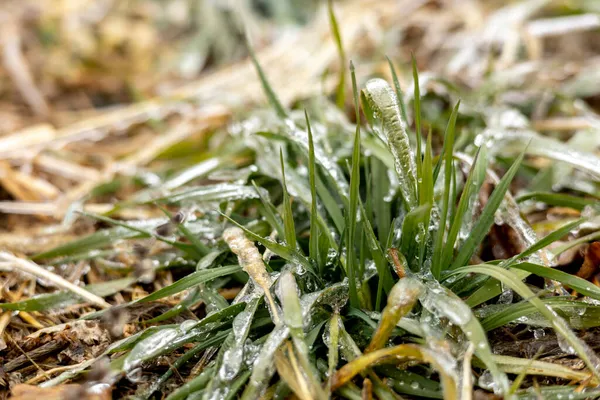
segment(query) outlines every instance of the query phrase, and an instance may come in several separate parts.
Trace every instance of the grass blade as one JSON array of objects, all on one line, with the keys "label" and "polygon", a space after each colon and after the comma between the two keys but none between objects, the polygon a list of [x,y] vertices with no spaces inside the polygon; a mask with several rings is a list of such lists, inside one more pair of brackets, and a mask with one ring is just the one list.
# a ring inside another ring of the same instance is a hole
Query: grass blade
[{"label": "grass blade", "polygon": [[421,155],[422,149],[421,116],[421,107],[420,88],[418,72],[414,55],[412,55],[412,68],[414,87],[414,94],[413,99],[414,103],[415,123],[416,147],[416,160],[415,158],[416,167],[417,179],[423,179],[422,166],[422,159]]},{"label": "grass blade", "polygon": [[600,361],[593,351],[571,331],[566,322],[547,305],[542,302],[513,272],[497,266],[483,264],[474,266],[460,268],[452,273],[475,273],[488,275],[500,281],[513,290],[536,307],[541,314],[550,322],[556,333],[562,337],[570,348],[581,358],[590,370],[596,377],[600,377]]},{"label": "grass blade", "polygon": [[[401,116],[397,97],[387,82],[381,79],[371,79],[362,91],[363,109],[367,115],[371,114],[371,118],[375,121],[381,120],[381,127],[393,157],[403,199],[405,204],[405,208],[409,211],[417,207],[417,178],[415,162],[406,130],[406,125]],[[378,125],[373,128],[379,129]]]},{"label": "grass blade", "polygon": [[[350,192],[349,205],[347,217],[347,240],[346,244],[347,252],[347,272],[349,281],[350,295],[350,302],[355,307],[359,307],[359,299],[357,289],[357,278],[361,279],[363,277],[356,277],[356,260],[357,258],[355,245],[356,237],[357,216],[359,199],[360,173],[360,120],[357,120],[353,149],[350,185]],[[359,118],[359,114],[358,93],[356,85],[356,80],[353,63],[350,64],[355,107],[357,118]]]},{"label": "grass blade", "polygon": [[297,245],[295,227],[291,202],[287,187],[285,175],[285,171],[283,157],[283,152],[280,148],[280,158],[282,179],[283,193],[283,217],[285,238],[287,244],[290,249],[296,249]]},{"label": "grass blade", "polygon": [[264,91],[271,106],[280,118],[284,119],[288,117],[287,112],[275,93],[270,84],[257,58],[253,48],[250,44],[248,37],[246,35],[246,42],[247,48],[253,64],[256,70]]},{"label": "grass blade", "polygon": [[523,151],[497,185],[489,199],[472,231],[461,248],[450,269],[455,269],[463,266],[467,264],[479,245],[483,240],[489,231],[494,222],[494,215],[503,200],[511,182],[516,174],[525,154]]},{"label": "grass blade", "polygon": [[336,104],[338,108],[343,109],[345,104],[345,75],[346,57],[338,24],[333,8],[333,4],[332,0],[328,0],[328,12],[331,31],[338,51],[340,62],[340,73],[336,93]]}]

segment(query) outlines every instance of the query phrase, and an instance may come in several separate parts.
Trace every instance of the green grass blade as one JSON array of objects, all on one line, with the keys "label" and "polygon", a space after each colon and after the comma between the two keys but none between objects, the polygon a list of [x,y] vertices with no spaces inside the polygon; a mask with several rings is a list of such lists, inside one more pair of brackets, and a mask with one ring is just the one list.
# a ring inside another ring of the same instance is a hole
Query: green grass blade
[{"label": "green grass blade", "polygon": [[578,197],[567,194],[547,192],[533,192],[518,196],[515,200],[520,203],[530,200],[544,203],[550,206],[569,207],[578,210],[582,210],[587,206],[593,205],[598,203],[598,199],[591,199]]},{"label": "green grass blade", "polygon": [[283,225],[283,223],[280,218],[275,207],[269,199],[266,193],[258,187],[254,181],[252,181],[252,185],[255,187],[256,191],[260,197],[261,202],[263,206],[263,213],[265,217],[273,229],[277,231],[278,236],[281,238],[285,238],[285,231]]},{"label": "green grass blade", "polygon": [[421,243],[426,240],[426,223],[429,219],[431,208],[431,204],[424,204],[407,213],[402,225],[402,231],[400,251],[405,256],[409,263],[411,270],[418,271],[421,264],[419,257]]},{"label": "green grass blade", "polygon": [[511,182],[516,174],[525,154],[523,151],[497,185],[489,199],[472,231],[461,248],[450,269],[455,269],[463,266],[467,264],[479,245],[483,240],[489,231],[494,222],[494,215],[503,200]]},{"label": "green grass blade", "polygon": [[[584,219],[581,219],[576,221],[569,223],[539,240],[520,254],[515,256],[510,259],[503,261],[500,265],[504,267],[508,266],[520,259],[530,255],[543,248],[560,239],[573,229],[582,223]],[[500,294],[501,292],[501,288],[498,282],[492,280],[487,282],[473,293],[468,299],[467,301],[469,305],[474,306],[478,305]],[[529,274],[522,271],[515,271],[522,279],[526,278]]]},{"label": "green grass blade", "polygon": [[572,348],[574,353],[580,357],[596,377],[600,377],[600,361],[593,351],[571,331],[566,322],[548,306],[541,301],[513,272],[497,266],[483,264],[474,266],[459,268],[453,273],[473,273],[484,274],[494,278],[500,281],[535,306],[540,313],[550,322],[556,333],[564,339],[568,346]]},{"label": "green grass blade", "polygon": [[521,253],[501,263],[502,267],[513,263],[517,260],[522,259],[529,256],[553,243],[558,240],[562,238],[575,228],[585,222],[585,218],[581,218],[581,219],[568,223],[543,238],[539,240]]},{"label": "green grass blade", "polygon": [[140,299],[135,301],[135,303],[143,303],[157,300],[182,292],[182,291],[199,284],[207,282],[216,278],[233,274],[242,271],[241,267],[237,265],[230,265],[221,267],[196,271],[175,282],[172,284],[162,288]]},{"label": "green grass blade", "polygon": [[263,87],[265,93],[271,106],[275,111],[280,118],[284,119],[288,117],[287,112],[285,108],[280,101],[271,86],[257,58],[253,48],[250,43],[246,35],[246,42],[247,48],[253,64],[257,72],[259,78]]},{"label": "green grass blade", "polygon": [[404,99],[404,95],[399,82],[395,67],[389,57],[386,56],[391,73],[395,91],[400,107],[401,115],[403,120],[408,127],[408,123],[409,124],[407,115],[405,102]]},{"label": "green grass blade", "polygon": [[[357,279],[361,279],[362,277],[357,276],[357,257],[355,243],[356,245],[356,237],[357,217],[359,198],[360,174],[360,124],[358,120],[354,138],[350,184],[350,194],[347,218],[347,240],[346,244],[347,254],[347,272],[349,281],[350,295],[350,302],[355,307],[359,307],[359,300],[357,288]],[[352,62],[350,65],[355,106],[357,118],[359,117],[358,91],[357,90],[355,73]]]},{"label": "green grass blade", "polygon": [[309,158],[308,162],[309,174],[309,183],[311,191],[310,237],[309,240],[309,254],[311,259],[316,262],[319,260],[319,247],[318,243],[319,239],[318,213],[317,204],[316,173],[315,154],[312,130],[311,127],[307,111],[305,109],[305,118],[307,126],[309,149]]},{"label": "green grass blade", "polygon": [[600,300],[600,288],[596,286],[592,283],[586,280],[562,271],[553,268],[531,263],[526,262],[517,264],[510,267],[529,272],[538,276],[557,281],[584,295],[592,298],[596,300]]},{"label": "green grass blade", "polygon": [[282,179],[283,193],[283,214],[284,230],[286,242],[290,249],[296,249],[297,244],[295,227],[292,208],[291,201],[287,187],[285,175],[285,171],[283,157],[283,152],[280,148],[280,158]]},{"label": "green grass blade", "polygon": [[333,8],[333,4],[332,0],[328,0],[328,12],[331,31],[338,51],[340,62],[340,72],[339,79],[336,91],[336,104],[340,109],[344,109],[345,99],[345,75],[346,57],[340,32],[339,27]]},{"label": "green grass blade", "polygon": [[[435,238],[432,263],[432,273],[435,278],[439,279],[442,268],[442,256],[444,245],[444,236],[446,229],[446,224],[448,217],[450,205],[450,198],[452,190],[452,179],[454,176],[453,150],[455,138],[455,127],[460,101],[454,107],[449,121],[446,130],[442,153],[436,166],[433,175],[433,183],[437,181],[438,174],[441,169],[442,159],[444,164],[444,189],[442,197],[442,207],[440,215],[439,227]],[[453,247],[454,243],[448,243],[447,246]],[[451,252],[452,248],[447,251]]]},{"label": "green grass blade", "polygon": [[450,229],[447,238],[442,257],[442,270],[451,264],[455,244],[462,226],[464,217],[470,205],[478,194],[486,175],[487,163],[487,152],[485,146],[481,146],[478,150],[468,175],[465,185],[456,210],[453,214],[450,224]]},{"label": "green grass blade", "polygon": [[415,124],[416,146],[416,153],[415,158],[417,177],[418,180],[423,179],[422,166],[422,159],[421,155],[422,149],[421,114],[421,107],[420,88],[418,72],[414,55],[412,55],[412,69],[414,85],[414,96],[413,100],[414,102]]}]

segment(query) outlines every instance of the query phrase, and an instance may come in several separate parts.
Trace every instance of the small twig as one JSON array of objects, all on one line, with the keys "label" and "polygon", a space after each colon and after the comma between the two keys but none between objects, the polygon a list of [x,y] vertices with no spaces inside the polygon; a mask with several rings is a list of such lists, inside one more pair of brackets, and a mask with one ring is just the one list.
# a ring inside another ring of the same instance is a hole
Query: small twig
[{"label": "small twig", "polygon": [[93,304],[102,308],[108,308],[112,306],[99,296],[93,294],[70,282],[56,274],[49,271],[28,260],[19,258],[7,252],[2,251],[0,254],[0,269],[5,268],[11,270],[15,269],[27,273],[36,277],[50,282],[59,288],[70,291],[88,302]]}]

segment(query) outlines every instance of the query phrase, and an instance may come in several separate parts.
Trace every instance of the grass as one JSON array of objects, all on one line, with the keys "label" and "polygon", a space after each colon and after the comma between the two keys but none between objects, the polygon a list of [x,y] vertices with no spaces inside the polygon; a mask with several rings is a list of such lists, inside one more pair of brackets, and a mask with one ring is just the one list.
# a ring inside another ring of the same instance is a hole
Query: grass
[{"label": "grass", "polygon": [[[597,230],[577,232],[597,219],[599,193],[594,168],[600,161],[596,155],[559,154],[564,143],[532,135],[524,140],[510,134],[493,136],[496,144],[489,146],[485,132],[475,140],[464,140],[470,128],[484,117],[474,116],[469,98],[446,105],[437,117],[428,113],[440,103],[422,96],[416,60],[412,59],[413,104],[407,103],[395,66],[388,58],[390,84],[385,79],[360,77],[350,62],[353,116],[347,114],[345,71],[340,72],[333,99],[321,107],[340,117],[334,120],[307,102],[288,109],[278,97],[251,46],[248,51],[271,109],[252,113],[237,131],[214,133],[236,143],[245,159],[223,163],[222,155],[165,173],[160,191],[145,188],[106,213],[78,213],[103,227],[95,233],[30,257],[33,261],[53,266],[75,261],[104,260],[118,278],[82,286],[87,293],[114,301],[112,308],[81,315],[81,319],[113,322],[115,313],[144,310],[136,316],[135,331],[79,365],[40,384],[46,388],[72,381],[94,385],[94,368],[108,357],[111,366],[101,381],[126,392],[130,398],[204,399],[347,398],[423,398],[466,399],[475,390],[511,399],[538,397],[598,398],[600,360],[578,331],[600,327],[600,289],[592,282],[552,266],[551,245],[557,254],[569,248],[568,235],[579,234],[579,242],[597,239]],[[543,360],[497,354],[495,337],[507,332],[511,339],[530,337],[543,326],[566,355],[582,360],[586,369],[577,369]],[[536,181],[535,188],[519,182],[529,175],[545,174],[539,157],[560,159],[569,170],[589,173],[578,177],[591,191],[558,193]],[[66,290],[0,304],[0,310],[40,313],[91,301],[67,286]],[[530,207],[533,201],[536,207],[567,207],[578,212],[576,220],[557,225],[538,240],[519,206]],[[111,213],[139,206],[160,210],[168,217],[125,222]],[[347,60],[331,1],[328,14],[341,61]],[[172,277],[164,284],[142,281],[139,268]],[[503,239],[517,249],[500,261],[494,257],[493,246],[503,246]],[[125,266],[118,261],[119,248],[136,254],[136,261]],[[507,226],[518,239],[496,238],[492,232]],[[212,177],[227,176],[224,183],[209,182],[207,167]],[[12,268],[10,262],[0,260],[0,267]],[[150,306],[168,305],[160,312]]]}]

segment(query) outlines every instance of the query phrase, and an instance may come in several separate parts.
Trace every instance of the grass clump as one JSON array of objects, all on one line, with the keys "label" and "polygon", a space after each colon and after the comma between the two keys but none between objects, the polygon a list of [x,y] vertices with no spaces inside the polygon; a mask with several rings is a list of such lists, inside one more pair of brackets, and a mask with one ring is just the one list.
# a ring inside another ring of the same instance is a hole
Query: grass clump
[{"label": "grass clump", "polygon": [[[104,310],[82,316],[86,320],[102,319],[114,312],[133,310],[168,299],[170,308],[161,312],[143,308],[136,333],[113,343],[98,356],[43,383],[47,387],[85,377],[87,369],[109,356],[110,368],[101,381],[115,385],[125,381],[137,386],[132,398],[215,399],[297,398],[304,399],[351,398],[427,398],[466,399],[476,390],[510,399],[575,393],[592,398],[600,378],[600,359],[572,329],[599,327],[600,290],[587,280],[550,267],[551,254],[545,249],[581,225],[585,218],[564,224],[538,241],[517,205],[535,199],[551,204],[568,205],[595,215],[591,199],[534,190],[513,199],[510,186],[529,168],[528,159],[541,153],[534,137],[494,161],[484,133],[474,141],[457,140],[465,127],[458,100],[450,106],[443,124],[427,120],[415,62],[412,120],[395,70],[390,60],[392,85],[378,77],[359,85],[351,63],[355,125],[340,109],[346,107],[343,72],[336,93],[336,105],[327,101],[317,110],[308,103],[297,109],[286,109],[271,86],[253,51],[249,51],[272,109],[251,114],[246,122],[230,126],[227,140],[242,143],[233,169],[229,163],[216,163],[211,177],[228,176],[222,184],[194,185],[185,180],[152,188],[115,207],[145,206],[163,208],[168,217],[134,223],[86,212],[85,216],[112,227],[33,257],[49,264],[104,256],[99,251],[118,241],[160,246],[162,258],[145,268],[157,273],[168,271],[175,279],[159,288],[140,280],[139,274],[85,287],[90,293],[107,297],[137,282],[148,292]],[[546,361],[498,354],[492,346],[491,330],[518,327],[548,328],[563,351],[585,363],[585,370],[576,370]],[[83,302],[75,293],[60,292],[29,300],[0,304],[4,310],[41,311]],[[523,248],[501,261],[490,255],[491,232],[498,226],[508,226]],[[587,297],[585,301],[574,301],[565,288]],[[571,163],[585,171],[594,161]],[[173,385],[182,370],[190,377]],[[423,144],[422,126],[430,128]],[[334,23],[337,43],[342,50],[338,29]],[[138,252],[142,262],[153,257]],[[493,170],[505,170],[500,179]],[[167,369],[159,360],[170,359]],[[521,140],[495,136],[496,140]],[[543,383],[530,378],[542,375]]]}]

